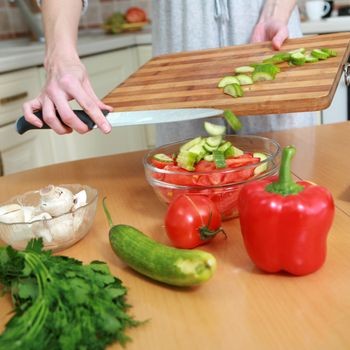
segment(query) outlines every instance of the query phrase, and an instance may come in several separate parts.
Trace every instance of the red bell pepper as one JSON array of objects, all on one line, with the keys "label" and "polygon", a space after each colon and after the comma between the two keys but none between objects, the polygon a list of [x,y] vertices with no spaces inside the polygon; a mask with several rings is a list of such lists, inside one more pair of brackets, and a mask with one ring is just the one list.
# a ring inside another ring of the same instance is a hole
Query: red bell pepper
[{"label": "red bell pepper", "polygon": [[290,168],[292,159],[295,153],[295,149],[292,145],[283,149],[279,177],[276,176],[246,184],[241,190],[238,201],[241,229],[246,249],[253,262],[262,270],[271,273],[281,271],[285,271],[295,275],[306,275],[319,269],[325,262],[327,248],[326,244],[328,232],[332,224],[334,215],[334,203],[331,193],[326,189],[313,183],[305,181],[293,182]]}]

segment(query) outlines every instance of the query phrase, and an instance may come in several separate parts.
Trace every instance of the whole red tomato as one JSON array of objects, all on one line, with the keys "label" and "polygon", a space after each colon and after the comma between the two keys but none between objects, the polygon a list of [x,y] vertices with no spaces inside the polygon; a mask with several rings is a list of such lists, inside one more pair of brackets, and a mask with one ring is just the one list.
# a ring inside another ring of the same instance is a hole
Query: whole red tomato
[{"label": "whole red tomato", "polygon": [[221,215],[216,206],[207,196],[194,194],[185,194],[177,197],[171,202],[168,208],[165,219],[165,226],[167,234],[173,245],[178,248],[184,248],[189,249],[206,243],[212,239],[218,232],[224,232],[221,227]]},{"label": "whole red tomato", "polygon": [[130,23],[145,22],[147,19],[147,15],[145,11],[141,8],[137,7],[130,7],[127,11],[125,15],[126,20]]}]

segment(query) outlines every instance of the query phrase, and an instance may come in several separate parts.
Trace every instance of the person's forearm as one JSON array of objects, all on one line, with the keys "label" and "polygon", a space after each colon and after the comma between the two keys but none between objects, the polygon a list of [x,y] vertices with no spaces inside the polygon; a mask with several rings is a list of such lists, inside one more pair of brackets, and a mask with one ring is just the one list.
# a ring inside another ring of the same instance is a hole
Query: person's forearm
[{"label": "person's forearm", "polygon": [[46,42],[46,49],[45,66],[51,66],[57,58],[78,59],[76,47],[78,28],[82,7],[82,0],[44,0],[42,3],[42,9]]},{"label": "person's forearm", "polygon": [[296,5],[296,0],[266,0],[260,17],[260,21],[272,20],[271,19],[271,18],[280,20],[281,21],[287,25],[292,12],[294,9]]}]

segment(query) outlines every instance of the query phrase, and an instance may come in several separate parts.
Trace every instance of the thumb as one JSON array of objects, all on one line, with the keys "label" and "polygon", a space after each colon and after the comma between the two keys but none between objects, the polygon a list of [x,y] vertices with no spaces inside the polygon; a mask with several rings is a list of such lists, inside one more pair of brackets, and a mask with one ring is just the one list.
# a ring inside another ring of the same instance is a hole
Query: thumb
[{"label": "thumb", "polygon": [[288,37],[289,35],[287,27],[280,29],[277,33],[273,38],[272,41],[272,45],[274,49],[279,50],[284,42]]}]

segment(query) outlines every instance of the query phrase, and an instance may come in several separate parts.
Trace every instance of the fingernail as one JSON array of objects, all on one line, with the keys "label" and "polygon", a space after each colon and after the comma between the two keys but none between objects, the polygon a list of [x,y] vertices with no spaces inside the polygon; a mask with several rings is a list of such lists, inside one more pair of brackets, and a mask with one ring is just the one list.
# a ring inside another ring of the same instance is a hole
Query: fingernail
[{"label": "fingernail", "polygon": [[34,125],[39,128],[42,128],[43,127],[43,123],[40,121],[35,121],[35,124]]},{"label": "fingernail", "polygon": [[101,126],[101,127],[103,131],[103,132],[108,133],[111,131],[111,126],[107,123],[103,123]]}]

